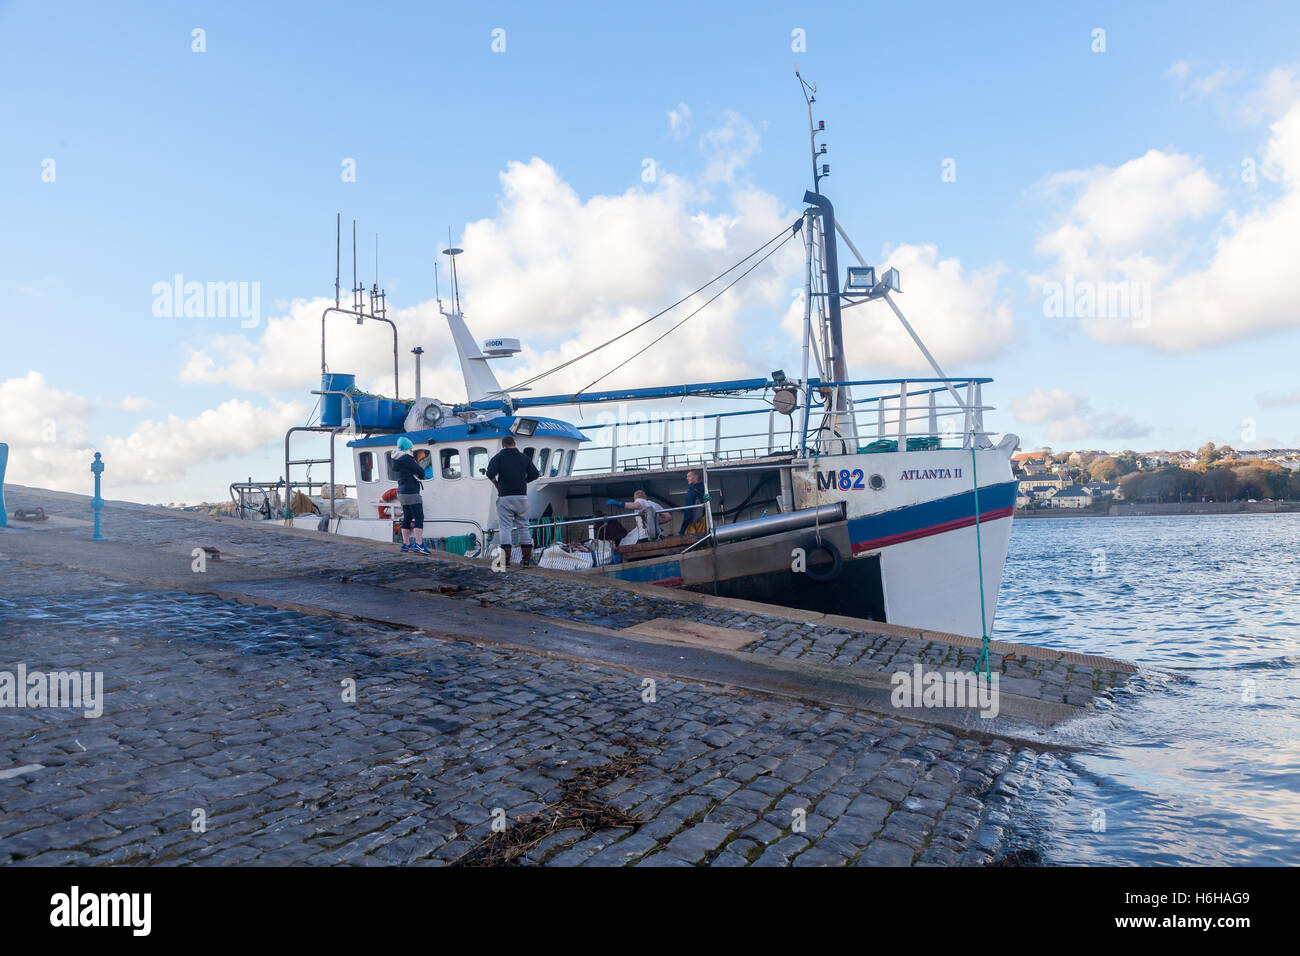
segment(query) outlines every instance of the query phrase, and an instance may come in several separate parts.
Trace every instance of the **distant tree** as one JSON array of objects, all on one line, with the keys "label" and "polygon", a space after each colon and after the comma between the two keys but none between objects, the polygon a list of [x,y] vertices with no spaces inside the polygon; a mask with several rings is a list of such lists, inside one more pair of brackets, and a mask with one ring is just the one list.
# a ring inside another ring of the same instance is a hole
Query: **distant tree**
[{"label": "distant tree", "polygon": [[1103,482],[1112,482],[1121,474],[1119,465],[1114,457],[1106,455],[1095,457],[1089,467],[1089,475],[1094,481]]},{"label": "distant tree", "polygon": [[1141,486],[1141,496],[1148,498],[1153,498],[1158,501],[1178,501],[1185,497],[1195,497],[1198,473],[1174,466],[1165,466],[1146,474],[1146,479]]},{"label": "distant tree", "polygon": [[1197,491],[1199,495],[1215,501],[1232,501],[1236,496],[1239,489],[1239,482],[1234,472],[1230,469],[1222,467],[1215,467],[1208,469],[1199,475],[1197,482]]},{"label": "distant tree", "polygon": [[1217,448],[1212,442],[1208,442],[1197,450],[1197,457],[1202,464],[1211,464],[1221,459],[1223,454],[1223,450]]},{"label": "distant tree", "polygon": [[1146,487],[1148,475],[1135,471],[1123,476],[1120,480],[1120,492],[1127,501],[1135,501],[1140,500],[1148,494]]},{"label": "distant tree", "polygon": [[1291,500],[1300,499],[1300,471],[1293,471],[1288,474],[1282,497]]},{"label": "distant tree", "polygon": [[1271,496],[1271,489],[1267,471],[1257,466],[1249,466],[1232,469],[1239,483],[1237,498],[1253,498],[1257,499]]},{"label": "distant tree", "polygon": [[1123,475],[1139,471],[1138,457],[1136,453],[1130,450],[1126,450],[1114,457],[1118,470],[1119,475]]}]

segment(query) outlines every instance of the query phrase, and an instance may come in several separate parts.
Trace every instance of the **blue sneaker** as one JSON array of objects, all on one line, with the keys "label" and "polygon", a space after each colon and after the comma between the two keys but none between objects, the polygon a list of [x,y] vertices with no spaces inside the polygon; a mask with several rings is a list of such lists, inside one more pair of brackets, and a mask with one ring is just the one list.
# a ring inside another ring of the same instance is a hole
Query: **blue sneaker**
[{"label": "blue sneaker", "polygon": [[425,555],[431,555],[432,552],[422,543],[413,544],[410,549],[413,552]]},{"label": "blue sneaker", "polygon": [[412,545],[409,543],[402,543],[400,550],[401,553],[406,553],[412,550]]}]

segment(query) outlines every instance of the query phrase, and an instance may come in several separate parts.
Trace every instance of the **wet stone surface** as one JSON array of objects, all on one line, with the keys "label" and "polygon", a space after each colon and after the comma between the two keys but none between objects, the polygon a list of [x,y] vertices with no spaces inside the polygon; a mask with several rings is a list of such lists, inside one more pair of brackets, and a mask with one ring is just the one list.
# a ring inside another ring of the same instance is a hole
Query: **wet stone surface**
[{"label": "wet stone surface", "polygon": [[[984,864],[998,849],[986,839],[988,802],[1017,756],[1006,743],[986,744],[920,725],[780,700],[761,699],[676,680],[659,680],[649,701],[640,676],[601,666],[554,660],[442,640],[417,632],[223,601],[207,596],[95,586],[83,576],[0,561],[0,571],[12,585],[0,603],[1,669],[102,671],[104,713],[96,719],[66,708],[0,710],[0,771],[28,768],[0,782],[0,863],[446,865],[490,835],[494,816],[517,822],[558,797],[561,780],[624,752],[617,739],[634,739],[646,761],[601,789],[600,798],[637,816],[641,824],[598,832],[558,831],[530,851],[524,862],[536,865],[835,865]],[[344,699],[348,682],[355,682],[355,700]]]},{"label": "wet stone surface", "polygon": [[[603,786],[598,796],[641,822],[594,832],[560,829],[530,848],[521,861],[529,865],[678,866],[982,865],[999,858],[1023,792],[1035,792],[1045,756],[919,724],[662,678],[648,696],[645,674],[440,638],[437,634],[229,602],[214,596],[144,589],[63,568],[22,563],[16,550],[0,547],[0,670],[103,672],[103,716],[91,719],[74,709],[0,708],[0,864],[113,863],[447,865],[486,840],[496,819],[513,826],[558,798],[563,780],[621,755],[620,738],[631,739],[644,759],[636,769]],[[454,597],[619,628],[657,617],[678,617],[755,631],[751,652],[894,670],[940,654],[964,666],[968,652],[718,608],[516,571],[505,577],[482,565],[413,556],[333,539],[278,535],[234,522],[205,522],[154,510],[110,505],[104,517],[108,537],[188,564],[190,547],[215,546],[232,567],[388,585],[418,576],[434,587],[459,586]],[[1007,678],[1039,681],[1043,698],[1068,700],[1090,684],[1082,671],[995,660]],[[10,505],[85,518],[84,502],[7,489]]]},{"label": "wet stone surface", "polygon": [[[182,513],[116,506],[105,512],[113,540],[155,546],[162,541],[214,546],[237,555],[236,562],[285,572],[380,586],[424,586],[452,597],[530,613],[538,616],[620,629],[657,618],[679,618],[754,632],[756,638],[743,649],[753,653],[888,673],[908,672],[919,662],[926,670],[971,671],[978,661],[979,650],[937,642],[928,643],[867,631],[852,631],[770,615],[676,601],[671,590],[652,596],[610,587],[601,580],[575,574],[560,580],[515,568],[505,573],[493,571],[487,562],[472,563],[397,553],[340,539],[294,536],[290,541],[242,521],[199,522]],[[1061,660],[1051,661],[991,653],[988,666],[999,674],[1003,691],[1021,696],[1087,707],[1098,696],[1108,697],[1127,682],[1128,674]],[[31,492],[15,492],[15,507],[43,506],[49,513],[83,516],[85,510],[58,498]]]}]

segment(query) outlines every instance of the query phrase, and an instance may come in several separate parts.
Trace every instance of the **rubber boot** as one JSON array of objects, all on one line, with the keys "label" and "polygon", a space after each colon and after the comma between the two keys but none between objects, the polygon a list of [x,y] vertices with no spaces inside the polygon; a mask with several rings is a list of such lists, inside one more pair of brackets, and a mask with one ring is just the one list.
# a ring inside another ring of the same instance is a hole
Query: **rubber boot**
[{"label": "rubber boot", "polygon": [[511,560],[512,548],[504,545],[501,550],[503,555],[503,568],[510,568]]},{"label": "rubber boot", "polygon": [[530,566],[533,548],[531,545],[522,545],[521,548],[522,551],[521,566],[526,567]]}]

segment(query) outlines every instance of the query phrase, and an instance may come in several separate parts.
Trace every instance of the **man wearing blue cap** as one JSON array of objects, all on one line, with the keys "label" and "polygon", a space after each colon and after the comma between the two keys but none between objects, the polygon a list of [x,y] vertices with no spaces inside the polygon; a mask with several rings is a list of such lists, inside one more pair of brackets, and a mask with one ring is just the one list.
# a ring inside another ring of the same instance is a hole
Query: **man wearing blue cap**
[{"label": "man wearing blue cap", "polygon": [[432,554],[423,543],[424,514],[421,493],[421,480],[424,476],[424,467],[419,464],[411,453],[412,443],[407,437],[400,437],[397,442],[398,454],[392,460],[392,472],[398,479],[397,499],[402,508],[401,534],[403,542],[401,552],[413,552],[427,555]]}]

